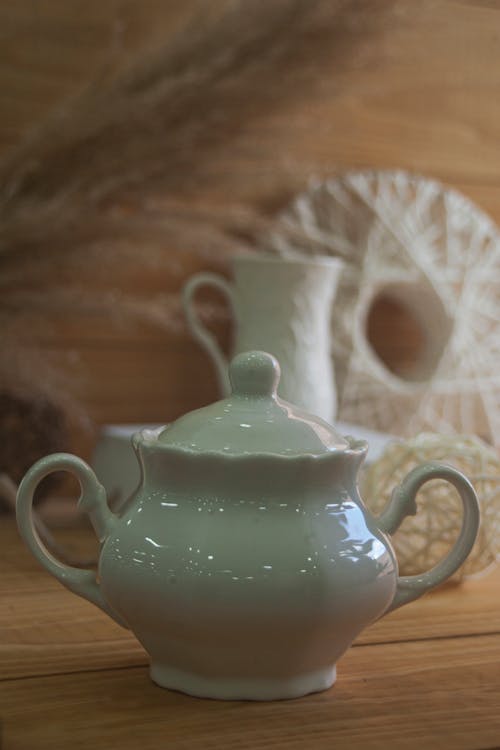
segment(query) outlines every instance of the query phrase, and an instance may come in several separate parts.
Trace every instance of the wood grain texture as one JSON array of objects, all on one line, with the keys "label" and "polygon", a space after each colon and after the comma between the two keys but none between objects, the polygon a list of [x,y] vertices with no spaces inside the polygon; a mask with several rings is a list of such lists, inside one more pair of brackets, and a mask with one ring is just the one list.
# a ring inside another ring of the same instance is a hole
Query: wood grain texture
[{"label": "wood grain texture", "polygon": [[468,750],[499,747],[500,741],[500,713],[497,708],[500,689],[500,635],[411,643],[368,646],[351,649],[341,662],[337,684],[329,691],[297,700],[264,704],[199,700],[161,689],[151,683],[145,668],[130,668],[0,682],[0,710],[4,725],[6,747],[10,750],[77,748],[151,748],[164,747],[186,750],[213,748],[219,750],[239,748],[290,750],[329,750],[333,748],[406,748],[439,747],[445,750]]},{"label": "wood grain texture", "polygon": [[76,0],[69,3],[62,0],[50,0],[36,5],[28,0],[20,0],[14,3],[1,3],[0,8],[0,108],[3,114],[0,129],[0,150],[4,152],[16,145],[55,108],[74,96],[84,87],[111,73],[143,48],[160,38],[165,28],[174,30],[189,10],[189,5],[175,0],[165,3],[160,0],[143,0],[139,3],[132,3],[125,0],[107,0],[97,3],[88,3]]}]

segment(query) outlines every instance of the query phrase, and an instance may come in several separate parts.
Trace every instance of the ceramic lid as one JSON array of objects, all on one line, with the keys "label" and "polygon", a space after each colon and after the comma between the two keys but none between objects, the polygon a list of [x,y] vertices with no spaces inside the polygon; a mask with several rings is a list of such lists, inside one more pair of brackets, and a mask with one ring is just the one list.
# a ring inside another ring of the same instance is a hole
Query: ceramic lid
[{"label": "ceramic lid", "polygon": [[281,399],[276,395],[280,376],[280,368],[276,359],[266,352],[252,351],[237,355],[230,364],[229,371],[232,393],[228,398],[187,414],[165,428],[158,434],[157,441],[168,446],[198,452],[218,452],[230,455],[260,454],[287,455],[321,454],[346,450],[349,446],[348,441],[338,434],[329,424]]}]

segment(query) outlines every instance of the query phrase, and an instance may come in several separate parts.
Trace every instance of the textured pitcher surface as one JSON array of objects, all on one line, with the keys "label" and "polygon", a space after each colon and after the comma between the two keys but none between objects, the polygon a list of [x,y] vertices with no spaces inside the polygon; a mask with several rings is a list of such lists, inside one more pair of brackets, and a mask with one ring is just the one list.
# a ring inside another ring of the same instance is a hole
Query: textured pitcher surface
[{"label": "textured pitcher surface", "polygon": [[217,369],[222,395],[229,393],[226,361],[213,337],[201,324],[193,312],[192,297],[198,287],[205,284],[215,286],[227,296],[231,305],[235,327],[234,353],[258,349],[270,352],[279,360],[282,373],[279,390],[282,397],[331,422],[336,415],[336,398],[335,377],[331,356],[331,335],[330,314],[341,266],[340,261],[331,258],[301,259],[282,259],[275,256],[256,255],[235,258],[233,262],[234,285],[213,274],[198,274],[189,281],[185,291],[184,302],[188,322],[194,334],[210,355]]}]

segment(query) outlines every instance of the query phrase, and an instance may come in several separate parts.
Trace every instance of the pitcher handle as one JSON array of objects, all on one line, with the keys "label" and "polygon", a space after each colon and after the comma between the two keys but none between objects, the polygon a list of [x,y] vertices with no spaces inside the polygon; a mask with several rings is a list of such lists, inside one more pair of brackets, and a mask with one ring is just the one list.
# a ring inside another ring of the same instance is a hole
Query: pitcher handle
[{"label": "pitcher handle", "polygon": [[45,457],[34,464],[23,478],[18,490],[16,504],[16,514],[19,533],[37,560],[68,589],[96,605],[124,627],[128,627],[119,615],[110,608],[103,595],[94,571],[77,568],[63,563],[52,555],[42,542],[36,530],[32,512],[33,497],[38,484],[48,475],[55,471],[67,471],[77,478],[81,487],[81,495],[77,505],[87,512],[100,541],[105,540],[116,518],[107,505],[105,490],[90,467],[81,459],[71,454],[59,453]]},{"label": "pitcher handle", "polygon": [[229,302],[234,320],[236,318],[235,311],[234,290],[232,286],[226,279],[212,272],[201,272],[191,277],[186,283],[183,289],[182,302],[188,325],[192,333],[211,358],[215,368],[220,392],[225,397],[229,395],[231,391],[228,373],[228,362],[222,351],[215,337],[202,323],[195,308],[194,298],[199,288],[203,286],[210,286],[223,293]]},{"label": "pitcher handle", "polygon": [[480,517],[479,505],[475,491],[469,480],[460,472],[451,466],[434,462],[430,462],[412,470],[394,491],[388,511],[383,515],[386,519],[386,528],[381,524],[382,529],[389,533],[393,533],[406,515],[417,514],[415,499],[418,491],[425,482],[434,479],[440,479],[450,482],[457,490],[461,500],[463,509],[463,519],[459,536],[448,555],[427,572],[416,575],[398,577],[394,599],[385,614],[418,598],[429,590],[437,586],[454,574],[470,553],[476,539],[479,527]]}]

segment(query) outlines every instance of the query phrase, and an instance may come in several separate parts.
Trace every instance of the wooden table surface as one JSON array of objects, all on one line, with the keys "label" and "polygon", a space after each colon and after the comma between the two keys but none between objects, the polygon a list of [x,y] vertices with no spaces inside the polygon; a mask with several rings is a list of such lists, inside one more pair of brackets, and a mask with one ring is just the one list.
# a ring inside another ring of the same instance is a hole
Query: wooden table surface
[{"label": "wooden table surface", "polygon": [[[3,735],[2,750],[77,748],[135,750],[147,748],[189,749],[314,750],[352,748],[500,749],[500,569],[477,580],[445,587],[396,612],[366,630],[340,662],[337,683],[331,690],[296,700],[266,703],[224,702],[197,699],[156,687],[149,679],[146,655],[131,633],[120,628],[94,606],[68,592],[45,572],[22,546],[11,519],[0,517],[0,717]],[[89,532],[75,527],[59,533],[66,542],[86,547]]]}]

